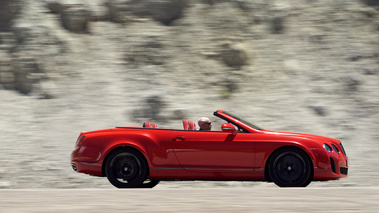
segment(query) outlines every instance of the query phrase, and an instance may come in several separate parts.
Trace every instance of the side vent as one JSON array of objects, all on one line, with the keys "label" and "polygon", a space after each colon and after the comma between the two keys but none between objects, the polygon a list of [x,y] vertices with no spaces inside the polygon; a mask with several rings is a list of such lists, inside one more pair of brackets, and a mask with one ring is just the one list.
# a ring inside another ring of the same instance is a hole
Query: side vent
[{"label": "side vent", "polygon": [[331,164],[331,168],[334,174],[335,172],[336,174],[336,169],[334,160],[331,158],[330,157]]}]

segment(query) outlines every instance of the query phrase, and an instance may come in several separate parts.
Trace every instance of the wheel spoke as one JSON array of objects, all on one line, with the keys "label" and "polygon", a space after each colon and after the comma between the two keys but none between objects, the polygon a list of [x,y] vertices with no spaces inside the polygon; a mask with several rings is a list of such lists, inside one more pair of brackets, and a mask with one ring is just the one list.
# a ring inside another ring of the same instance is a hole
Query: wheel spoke
[{"label": "wheel spoke", "polygon": [[109,181],[115,186],[119,188],[123,188],[138,187],[143,182],[146,177],[147,173],[146,164],[143,159],[143,156],[139,153],[135,151],[130,150],[126,151],[121,149],[120,151],[113,153],[109,158],[106,164],[106,175]]},{"label": "wheel spoke", "polygon": [[117,155],[112,161],[110,166],[115,176],[115,178],[121,182],[125,182],[126,183],[133,180],[138,174],[140,165],[138,159],[134,156],[130,154],[126,153],[124,153]]},{"label": "wheel spoke", "polygon": [[280,186],[301,186],[309,184],[308,180],[310,180],[310,166],[305,156],[301,153],[297,151],[284,151],[277,154],[273,157],[273,161],[271,161],[271,169],[270,175],[276,184]]},{"label": "wheel spoke", "polygon": [[278,173],[279,177],[285,181],[291,182],[295,181],[300,178],[301,178],[302,174],[302,170],[303,166],[300,159],[298,157],[291,155],[286,155],[279,160],[278,167]]}]

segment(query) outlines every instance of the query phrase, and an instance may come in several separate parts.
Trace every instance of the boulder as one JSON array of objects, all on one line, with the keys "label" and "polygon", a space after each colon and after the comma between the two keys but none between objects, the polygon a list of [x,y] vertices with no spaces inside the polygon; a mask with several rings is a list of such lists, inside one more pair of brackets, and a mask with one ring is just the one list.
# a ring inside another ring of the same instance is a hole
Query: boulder
[{"label": "boulder", "polygon": [[136,109],[132,111],[131,116],[134,121],[138,122],[147,121],[147,120],[152,121],[162,121],[166,119],[162,116],[160,114],[164,109],[166,107],[166,103],[161,96],[152,95],[154,96],[147,97],[142,105],[142,107],[140,106]]},{"label": "boulder", "polygon": [[228,1],[226,0],[201,0],[198,2],[202,3],[212,5],[219,3],[223,3]]},{"label": "boulder", "polygon": [[63,27],[73,32],[78,33],[86,33],[88,32],[88,28],[89,22],[91,18],[91,12],[83,5],[77,5],[69,7],[61,12],[61,22]]},{"label": "boulder", "polygon": [[147,8],[150,12],[153,18],[154,19],[168,25],[169,24],[176,19],[180,18],[183,14],[183,12],[189,2],[186,0],[166,0],[156,1],[150,0]]},{"label": "boulder", "polygon": [[328,113],[327,109],[326,108],[326,107],[318,105],[309,105],[308,107],[317,115],[322,116],[326,116]]},{"label": "boulder", "polygon": [[[65,51],[67,47],[65,46],[64,42],[55,35],[51,28],[45,26],[31,25],[15,24],[12,28],[13,37],[15,41],[12,48],[12,52],[17,53],[34,51],[45,56],[40,58],[45,61],[45,57],[53,56],[54,55],[58,55]],[[26,54],[20,54],[23,56]]]},{"label": "boulder", "polygon": [[12,62],[10,57],[8,53],[1,51],[0,52],[0,86],[1,86],[6,89],[13,89],[14,81],[14,75],[12,67]]},{"label": "boulder", "polygon": [[346,92],[357,92],[359,89],[362,84],[363,86],[363,82],[360,76],[356,75],[347,75],[342,78],[344,85],[345,83]]},{"label": "boulder", "polygon": [[52,13],[59,14],[62,26],[68,30],[77,33],[84,33],[88,32],[88,22],[92,19],[91,14],[89,7],[85,2],[76,0],[48,0],[45,5]]},{"label": "boulder", "polygon": [[69,5],[64,1],[52,0],[50,0],[46,2],[46,8],[50,10],[50,12],[57,14],[59,14],[63,11],[69,7]]},{"label": "boulder", "polygon": [[362,2],[370,6],[379,6],[379,0],[361,0]]},{"label": "boulder", "polygon": [[133,48],[128,48],[125,53],[125,59],[127,62],[137,66],[142,65],[161,65],[165,64],[166,59],[170,57],[166,54],[165,53],[165,48],[164,44],[158,41],[150,40],[151,41],[147,40],[148,41],[141,44],[136,44],[131,47]]},{"label": "boulder", "polygon": [[13,33],[8,31],[9,32],[0,32],[0,51],[3,50],[10,51],[13,47],[15,44],[16,39],[15,41],[14,35]]},{"label": "boulder", "polygon": [[242,48],[237,45],[225,44],[223,46],[222,44],[222,49],[220,53],[220,59],[228,66],[236,68],[241,68],[242,66],[247,64],[248,58],[246,51]]},{"label": "boulder", "polygon": [[22,4],[21,0],[0,0],[0,31],[7,31],[12,24],[12,21],[20,11],[22,6]]},{"label": "boulder", "polygon": [[32,93],[34,85],[43,79],[46,79],[46,75],[44,71],[42,69],[40,64],[34,57],[30,56],[24,56],[26,57],[21,57],[13,60],[14,70],[14,81],[15,89],[21,93],[26,94]]},{"label": "boulder", "polygon": [[282,34],[284,30],[284,17],[281,17],[278,16],[274,17],[269,20],[270,28],[270,32],[273,34]]},{"label": "boulder", "polygon": [[85,7],[87,10],[91,11],[91,15],[90,20],[93,21],[105,20],[109,20],[107,7],[100,3],[101,0],[83,1],[85,0],[45,0],[46,2],[45,7],[52,13],[57,14],[61,14],[67,9],[71,7],[80,5]]},{"label": "boulder", "polygon": [[185,8],[186,8],[188,4],[188,0],[108,0],[107,5],[109,9],[109,13],[110,19],[114,22],[120,23],[124,23],[128,22],[132,20],[134,16],[141,18],[151,18],[164,24],[169,25],[173,21],[181,17]]},{"label": "boulder", "polygon": [[50,72],[56,68],[58,61],[62,60],[62,55],[67,49],[64,40],[59,39],[52,28],[45,26],[22,23],[15,23],[12,27],[11,33],[13,37],[12,48],[6,51],[5,51],[10,59],[9,62],[4,63],[0,62],[3,66],[0,67],[2,71],[1,76],[1,83],[5,89],[13,89],[23,94],[45,96],[46,92],[40,90],[40,84],[46,79],[48,75],[45,71],[47,70]]}]

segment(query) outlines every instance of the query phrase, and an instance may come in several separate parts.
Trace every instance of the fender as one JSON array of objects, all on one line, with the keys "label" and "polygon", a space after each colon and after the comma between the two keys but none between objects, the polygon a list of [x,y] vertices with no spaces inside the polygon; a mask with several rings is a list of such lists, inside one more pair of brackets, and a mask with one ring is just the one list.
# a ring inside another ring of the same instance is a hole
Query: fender
[{"label": "fender", "polygon": [[270,157],[271,157],[274,152],[282,148],[287,147],[295,147],[305,152],[309,157],[311,161],[313,166],[315,166],[317,161],[316,162],[316,158],[313,154],[309,149],[298,142],[292,141],[283,141],[281,142],[272,142],[271,141],[270,146],[265,146],[265,142],[257,142],[256,147],[256,159],[255,161],[257,169],[264,169],[266,166]]},{"label": "fender", "polygon": [[[110,152],[121,147],[130,147],[135,149],[139,151],[145,158],[150,168],[153,167],[160,167],[175,166],[179,164],[175,156],[171,145],[170,136],[170,132],[163,135],[161,131],[157,131],[153,129],[147,130],[145,129],[143,133],[139,132],[134,133],[132,132],[125,134],[125,132],[118,130],[115,131],[110,138],[107,139],[104,145],[104,152],[101,154],[105,157],[108,156]],[[105,162],[101,162],[102,164]]]}]

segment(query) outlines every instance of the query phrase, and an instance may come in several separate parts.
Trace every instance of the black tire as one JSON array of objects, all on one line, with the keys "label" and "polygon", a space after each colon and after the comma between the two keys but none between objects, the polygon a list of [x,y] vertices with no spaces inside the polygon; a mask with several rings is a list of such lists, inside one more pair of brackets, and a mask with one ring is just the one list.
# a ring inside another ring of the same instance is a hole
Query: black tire
[{"label": "black tire", "polygon": [[110,155],[106,163],[105,168],[105,172],[108,179],[111,184],[118,188],[140,188],[143,184],[144,180],[146,179],[148,167],[143,155],[136,151],[132,150],[118,150]]},{"label": "black tire", "polygon": [[152,188],[156,186],[156,185],[161,181],[157,180],[152,179],[154,180],[146,179],[148,180],[144,180],[146,181],[144,182],[138,187],[143,188]]},{"label": "black tire", "polygon": [[284,187],[306,187],[311,181],[313,176],[312,165],[307,155],[302,151],[295,148],[284,148],[274,153],[270,160],[268,168],[268,172],[271,179],[277,186]]}]

